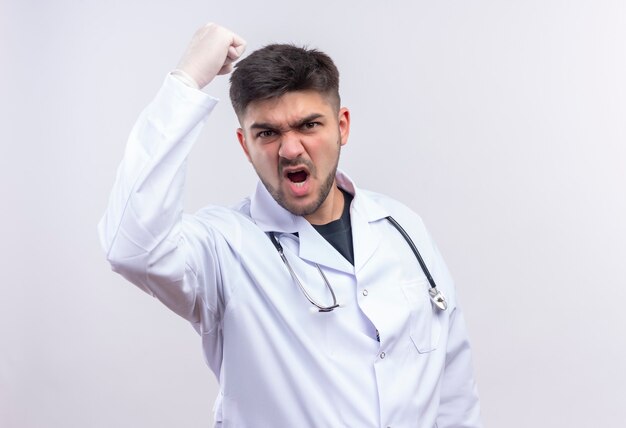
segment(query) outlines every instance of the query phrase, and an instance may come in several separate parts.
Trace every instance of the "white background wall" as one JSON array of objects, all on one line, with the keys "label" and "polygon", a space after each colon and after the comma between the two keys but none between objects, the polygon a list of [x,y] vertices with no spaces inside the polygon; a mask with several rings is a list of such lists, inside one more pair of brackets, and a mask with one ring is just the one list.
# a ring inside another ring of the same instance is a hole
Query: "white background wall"
[{"label": "white background wall", "polygon": [[[306,2],[279,1],[59,1],[3,0],[0,5],[0,226],[0,426],[9,428],[140,427],[208,427],[216,383],[202,359],[199,339],[187,323],[110,271],[97,242],[96,229],[129,131],[140,110],[151,100],[166,73],[175,66],[195,28],[210,19],[238,31],[254,49],[275,40],[305,43],[333,55],[342,73],[342,98],[353,114],[352,134],[341,164],[360,185],[402,199],[424,217],[454,273],[467,314],[486,426],[512,428],[625,426],[626,296],[626,3],[621,0],[552,0],[328,1]],[[208,202],[233,204],[253,189],[254,177],[235,140],[236,122],[228,101],[225,78],[209,89],[224,100],[199,141],[191,159],[186,205],[192,212]]]}]

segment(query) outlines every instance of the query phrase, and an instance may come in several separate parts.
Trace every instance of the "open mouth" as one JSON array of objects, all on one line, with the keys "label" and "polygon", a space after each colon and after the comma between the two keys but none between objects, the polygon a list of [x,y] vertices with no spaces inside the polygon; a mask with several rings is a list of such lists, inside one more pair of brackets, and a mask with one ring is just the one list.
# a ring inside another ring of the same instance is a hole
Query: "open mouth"
[{"label": "open mouth", "polygon": [[308,177],[308,173],[306,171],[302,170],[296,170],[298,171],[288,172],[287,174],[287,178],[294,183],[300,183],[304,182],[307,178]]},{"label": "open mouth", "polygon": [[284,172],[284,176],[293,187],[297,188],[301,188],[303,189],[306,182],[310,174],[306,168],[294,168],[288,170]]}]

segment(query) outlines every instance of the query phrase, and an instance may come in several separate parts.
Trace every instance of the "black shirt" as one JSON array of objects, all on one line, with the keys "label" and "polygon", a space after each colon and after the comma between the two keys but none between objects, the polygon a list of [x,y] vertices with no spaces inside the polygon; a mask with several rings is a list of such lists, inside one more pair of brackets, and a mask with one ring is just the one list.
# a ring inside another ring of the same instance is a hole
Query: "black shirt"
[{"label": "black shirt", "polygon": [[344,206],[342,214],[340,218],[324,225],[312,225],[335,249],[354,266],[354,256],[352,235],[351,230],[350,211],[350,207],[353,197],[352,195],[342,189],[340,189],[344,197]]}]

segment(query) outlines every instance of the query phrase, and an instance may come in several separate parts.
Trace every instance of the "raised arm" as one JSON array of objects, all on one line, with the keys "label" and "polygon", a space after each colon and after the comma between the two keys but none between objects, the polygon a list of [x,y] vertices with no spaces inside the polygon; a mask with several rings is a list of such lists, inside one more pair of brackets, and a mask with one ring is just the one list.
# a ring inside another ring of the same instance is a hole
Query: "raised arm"
[{"label": "raised arm", "polygon": [[[198,263],[212,263],[211,258],[202,259],[193,255],[200,250],[201,243],[193,233],[193,224],[186,224],[183,218],[183,195],[186,159],[208,115],[215,105],[216,100],[197,89],[206,85],[217,75],[227,73],[232,69],[232,64],[243,52],[246,43],[233,32],[213,24],[207,24],[196,32],[176,71],[170,74],[154,100],[141,114],[130,134],[123,159],[119,167],[106,212],[99,225],[100,240],[113,269],[144,290],[157,297],[178,314],[192,321],[197,321],[200,316],[194,309],[198,287]],[[216,278],[203,278],[203,282],[217,280],[216,266],[201,266],[214,274]]]},{"label": "raised arm", "polygon": [[186,51],[180,61],[177,69],[187,74],[200,89],[208,84],[218,75],[226,74],[232,72],[232,64],[241,56],[245,49],[245,41],[234,33],[222,27],[209,23],[196,31]]}]

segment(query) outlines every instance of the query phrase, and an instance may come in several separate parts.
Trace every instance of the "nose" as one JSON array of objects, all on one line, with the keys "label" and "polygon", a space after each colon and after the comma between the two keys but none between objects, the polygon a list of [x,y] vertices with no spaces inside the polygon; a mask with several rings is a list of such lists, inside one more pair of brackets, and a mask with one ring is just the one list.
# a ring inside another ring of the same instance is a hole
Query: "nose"
[{"label": "nose", "polygon": [[280,157],[287,159],[295,159],[302,155],[304,151],[304,148],[300,139],[299,134],[290,130],[282,135],[279,151],[278,153]]}]

